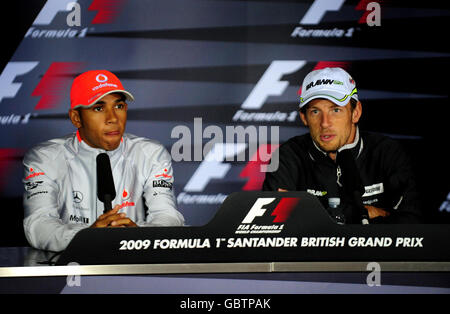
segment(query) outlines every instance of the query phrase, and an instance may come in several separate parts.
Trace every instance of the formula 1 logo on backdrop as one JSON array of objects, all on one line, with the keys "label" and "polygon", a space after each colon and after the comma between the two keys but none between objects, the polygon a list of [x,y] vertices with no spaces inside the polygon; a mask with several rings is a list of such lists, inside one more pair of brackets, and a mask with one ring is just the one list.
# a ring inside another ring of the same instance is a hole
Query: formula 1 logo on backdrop
[{"label": "formula 1 logo on backdrop", "polygon": [[[53,62],[44,73],[31,93],[31,96],[40,97],[33,110],[53,109],[60,106],[64,98],[68,94],[73,77],[85,66],[80,62]],[[0,76],[0,104],[6,99],[13,99],[17,96],[25,80],[29,85],[30,75],[29,73],[38,68],[39,61],[10,61],[5,67]],[[27,124],[30,120],[38,114],[31,112],[23,115],[19,115],[14,113],[0,115],[0,125],[10,125]]]},{"label": "formula 1 logo on backdrop", "polygon": [[69,89],[74,75],[80,71],[84,65],[82,62],[53,62],[49,67],[33,91],[31,95],[37,97],[41,97],[34,110],[53,109],[59,107],[64,98],[69,93]]},{"label": "formula 1 logo on backdrop", "polygon": [[[203,194],[204,190],[215,180],[223,180],[232,168],[232,164],[227,162],[232,158],[243,153],[248,149],[247,144],[243,143],[217,143],[211,151],[209,152],[185,185],[182,192],[178,195],[177,200],[179,204],[222,204],[227,195],[222,193],[214,194]],[[275,162],[272,162],[271,156],[280,144],[265,144],[260,144],[256,151],[250,158],[239,174],[239,178],[245,179],[247,181],[242,188],[243,191],[261,190],[265,178],[265,174]]]},{"label": "formula 1 logo on backdrop", "polygon": [[14,98],[17,94],[23,83],[16,81],[16,77],[26,74],[34,69],[38,65],[39,61],[23,61],[21,62],[9,62],[5,67],[0,77],[0,104],[4,98]]},{"label": "formula 1 logo on backdrop", "polygon": [[[307,60],[273,60],[257,83],[242,104],[240,109],[233,115],[232,122],[259,122],[263,123],[272,122],[294,122],[298,116],[298,110],[286,112],[275,111],[277,112],[257,112],[254,110],[260,110],[264,105],[269,97],[274,97],[281,96],[289,86],[289,82],[281,79],[286,75],[292,74],[301,70],[307,64]],[[321,69],[325,67],[348,67],[349,62],[335,62],[319,61],[313,70]]]},{"label": "formula 1 logo on backdrop", "polygon": [[287,112],[278,110],[273,112],[263,112],[259,111],[266,102],[269,97],[274,97],[281,96],[289,86],[289,82],[282,80],[283,76],[297,72],[307,63],[305,60],[273,60],[267,69],[242,104],[240,109],[237,110],[233,116],[232,121],[234,122],[257,123],[269,123],[294,122],[298,116],[297,110],[292,110]]},{"label": "formula 1 logo on backdrop", "polygon": [[[233,167],[231,162],[247,162],[238,177],[247,179],[247,183],[243,186],[242,190],[257,190],[261,188],[266,172],[272,172],[278,169],[278,154],[272,154],[279,145],[279,126],[258,126],[250,125],[246,127],[240,125],[226,126],[225,130],[212,124],[203,129],[202,118],[194,118],[193,133],[187,126],[179,125],[174,128],[171,133],[171,138],[179,138],[171,147],[171,157],[174,162],[202,161],[185,185],[182,192],[178,195],[177,200],[179,204],[221,204],[227,195],[221,194],[200,194],[216,180],[222,181]],[[209,139],[204,145],[203,140]]]},{"label": "formula 1 logo on backdrop", "polygon": [[[0,103],[6,98],[15,98],[23,83],[19,81],[18,77],[22,76],[30,72],[37,66],[39,62],[35,61],[24,61],[20,62],[9,62],[5,67],[2,72],[0,76]],[[27,113],[23,115],[18,114],[14,113],[9,113],[0,115],[0,126],[11,125],[27,124],[32,116],[32,113]]]},{"label": "formula 1 logo on backdrop", "polygon": [[191,177],[190,177],[183,190],[177,197],[177,202],[180,204],[222,204],[227,195],[222,193],[214,194],[196,194],[199,192],[203,192],[211,180],[217,180],[224,179],[231,167],[231,163],[224,163],[225,160],[228,160],[239,154],[245,150],[247,146],[245,143],[215,143],[211,150],[206,155],[204,159]]},{"label": "formula 1 logo on backdrop", "polygon": [[[299,23],[301,26],[295,27],[291,34],[291,37],[304,38],[334,38],[353,37],[355,30],[359,30],[359,28],[352,27],[345,29],[337,27],[332,27],[325,29],[316,27],[328,12],[336,12],[341,10],[345,1],[346,0],[337,0],[333,1],[325,0],[315,0],[303,17]],[[361,0],[354,9],[360,11],[364,12],[360,19],[358,20],[358,24],[366,24],[371,27],[374,26],[381,26],[381,8],[380,4],[381,0]]]},{"label": "formula 1 logo on backdrop", "polygon": [[322,19],[327,11],[339,11],[346,0],[337,0],[333,1],[325,0],[315,0],[300,22],[300,24],[305,25],[305,24],[310,25],[317,25]]},{"label": "formula 1 logo on backdrop", "polygon": [[[91,16],[91,12],[97,12],[94,17],[90,22],[91,25],[102,24],[110,24],[114,22],[119,15],[126,0],[93,0],[89,6],[78,1],[70,0],[48,0],[23,38],[40,39],[82,38],[86,36],[87,32],[93,29],[88,27],[81,28],[82,24],[86,25],[87,15]],[[55,18],[62,15],[65,17],[63,22],[64,28],[48,28],[55,23]],[[83,11],[86,6],[87,10]]]}]

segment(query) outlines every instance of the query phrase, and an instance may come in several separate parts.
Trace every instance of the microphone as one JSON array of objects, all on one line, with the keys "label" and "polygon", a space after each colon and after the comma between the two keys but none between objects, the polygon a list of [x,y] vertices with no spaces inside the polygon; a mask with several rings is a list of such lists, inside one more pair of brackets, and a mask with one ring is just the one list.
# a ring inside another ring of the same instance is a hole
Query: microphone
[{"label": "microphone", "polygon": [[366,192],[363,184],[352,153],[350,150],[347,149],[337,153],[336,160],[337,164],[341,167],[342,171],[342,175],[344,183],[344,189],[348,190],[353,200],[359,211],[360,218],[363,225],[369,224],[369,218],[367,209],[364,206],[362,202],[362,195]]},{"label": "microphone", "polygon": [[110,161],[109,156],[105,153],[101,153],[96,157],[97,167],[97,196],[100,201],[104,203],[104,213],[105,213],[112,209],[112,200],[115,198],[116,194],[114,182],[112,174]]}]

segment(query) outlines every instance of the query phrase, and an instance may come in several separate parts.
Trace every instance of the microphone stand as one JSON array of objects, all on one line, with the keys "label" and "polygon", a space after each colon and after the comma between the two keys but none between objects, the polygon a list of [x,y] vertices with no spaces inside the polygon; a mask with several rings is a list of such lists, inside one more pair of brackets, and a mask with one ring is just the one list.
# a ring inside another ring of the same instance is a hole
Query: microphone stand
[{"label": "microphone stand", "polygon": [[349,150],[344,150],[343,152],[339,152],[336,157],[337,162],[343,169],[344,184],[347,186],[350,195],[359,214],[361,224],[365,225],[369,225],[369,218],[368,211],[365,207],[362,201],[362,193],[364,193],[364,187],[362,183],[361,178],[354,159]]},{"label": "microphone stand", "polygon": [[106,213],[112,209],[112,198],[110,194],[105,194],[104,197],[104,202],[103,200],[104,205],[104,209],[103,213],[105,214]]},{"label": "microphone stand", "polygon": [[362,225],[368,225],[369,223],[369,218],[368,211],[363,204],[360,192],[357,189],[355,192],[354,190],[353,196],[355,203],[355,204],[359,210],[360,214],[360,217]]}]

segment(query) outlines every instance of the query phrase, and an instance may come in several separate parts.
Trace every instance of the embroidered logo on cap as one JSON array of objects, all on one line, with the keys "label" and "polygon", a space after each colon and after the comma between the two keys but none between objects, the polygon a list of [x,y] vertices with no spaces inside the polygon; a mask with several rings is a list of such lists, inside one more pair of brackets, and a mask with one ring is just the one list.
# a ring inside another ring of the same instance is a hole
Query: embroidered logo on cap
[{"label": "embroidered logo on cap", "polygon": [[98,74],[96,77],[96,81],[100,83],[102,83],[108,81],[108,77],[106,75],[102,74]]}]

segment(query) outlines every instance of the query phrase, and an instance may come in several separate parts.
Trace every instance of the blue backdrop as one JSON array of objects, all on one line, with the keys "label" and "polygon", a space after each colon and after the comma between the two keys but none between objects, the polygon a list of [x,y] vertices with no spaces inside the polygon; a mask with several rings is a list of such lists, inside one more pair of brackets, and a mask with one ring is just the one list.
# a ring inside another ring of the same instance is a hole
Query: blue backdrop
[{"label": "blue backdrop", "polygon": [[[0,81],[0,127],[3,135],[0,141],[0,194],[4,210],[13,219],[9,228],[19,232],[16,237],[2,237],[2,243],[15,244],[20,240],[23,189],[21,160],[25,151],[39,142],[73,132],[74,128],[68,119],[70,85],[76,75],[89,69],[107,69],[117,74],[127,89],[134,94],[136,101],[129,104],[128,132],[158,140],[172,153],[180,135],[173,134],[178,126],[191,131],[191,160],[174,160],[175,189],[180,209],[189,225],[203,225],[211,219],[226,195],[235,191],[260,189],[264,175],[260,170],[261,160],[250,161],[257,149],[272,150],[290,137],[307,132],[297,115],[298,91],[304,76],[311,70],[328,66],[339,66],[348,70],[356,81],[363,107],[362,129],[387,134],[402,142],[413,158],[429,222],[447,222],[450,209],[449,165],[446,150],[448,144],[449,66],[449,48],[446,42],[450,9],[441,4],[420,1],[270,0],[227,1],[223,0],[49,0],[17,2],[9,12],[16,22],[4,24],[3,34],[12,38],[3,53]],[[210,139],[203,132],[210,125],[223,131],[224,144],[230,144],[246,157],[217,161],[213,168],[202,166],[211,146],[206,145]],[[250,136],[244,139],[226,140],[227,126],[253,129],[259,137],[266,129],[269,135],[278,132],[279,138],[268,137],[264,140]],[[200,158],[194,159],[197,151],[205,153]]]}]

